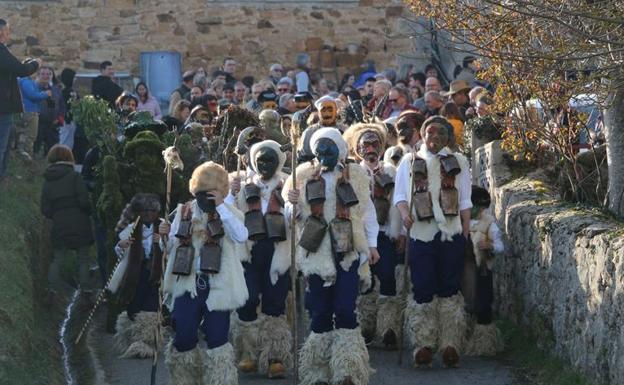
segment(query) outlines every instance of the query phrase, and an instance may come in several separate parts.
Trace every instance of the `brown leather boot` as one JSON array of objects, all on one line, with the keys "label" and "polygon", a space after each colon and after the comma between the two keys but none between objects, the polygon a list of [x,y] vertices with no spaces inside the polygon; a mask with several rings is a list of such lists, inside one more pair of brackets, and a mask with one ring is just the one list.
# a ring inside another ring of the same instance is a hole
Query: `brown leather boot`
[{"label": "brown leather boot", "polygon": [[238,367],[238,369],[245,373],[252,373],[256,371],[257,367],[256,363],[249,359],[243,359],[239,362]]},{"label": "brown leather boot", "polygon": [[276,360],[269,360],[268,378],[271,379],[278,379],[285,378],[286,374],[286,369],[283,363],[280,362]]},{"label": "brown leather boot", "polygon": [[459,366],[459,356],[457,350],[453,347],[450,346],[446,347],[442,355],[444,367],[451,368],[455,368]]},{"label": "brown leather boot", "polygon": [[432,350],[428,347],[424,347],[419,349],[415,356],[414,363],[414,367],[417,368],[422,367],[420,366],[431,367],[432,365],[433,355]]},{"label": "brown leather boot", "polygon": [[391,348],[396,347],[397,343],[397,337],[394,331],[393,330],[389,330],[384,334],[383,338],[383,342],[386,348]]}]

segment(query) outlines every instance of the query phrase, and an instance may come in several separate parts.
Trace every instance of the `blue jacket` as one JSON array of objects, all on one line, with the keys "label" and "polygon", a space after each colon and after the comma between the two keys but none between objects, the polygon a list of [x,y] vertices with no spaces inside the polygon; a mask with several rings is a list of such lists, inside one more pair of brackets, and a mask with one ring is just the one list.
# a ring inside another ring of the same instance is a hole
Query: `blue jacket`
[{"label": "blue jacket", "polygon": [[41,90],[40,88],[34,80],[28,77],[24,77],[19,79],[19,84],[22,96],[23,103],[25,112],[40,112],[40,103],[48,98],[47,92]]}]

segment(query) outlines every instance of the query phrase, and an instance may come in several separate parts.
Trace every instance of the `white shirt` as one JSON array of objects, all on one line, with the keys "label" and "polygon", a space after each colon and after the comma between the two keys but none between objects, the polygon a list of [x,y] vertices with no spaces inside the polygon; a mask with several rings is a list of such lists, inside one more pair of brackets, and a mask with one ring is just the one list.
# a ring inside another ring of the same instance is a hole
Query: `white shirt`
[{"label": "white shirt", "polygon": [[[143,224],[142,232],[142,236],[143,240],[142,242],[144,251],[144,259],[151,259],[152,241],[152,237],[154,232],[153,229],[153,224]],[[119,246],[119,242],[115,247],[115,251],[118,256],[122,256],[125,250]],[[125,234],[126,230],[129,232],[133,224],[129,224],[127,228],[124,231]],[[132,234],[127,234],[130,236]]]},{"label": "white shirt", "polygon": [[[263,182],[259,174],[253,174],[252,179],[253,183],[260,188],[261,198],[261,210],[264,215],[267,212],[272,192],[276,186],[276,184],[270,182],[275,182],[275,180],[271,179],[268,184]],[[225,203],[236,206],[236,197],[230,191],[225,199],[224,198]],[[291,216],[286,214],[284,210],[285,222],[287,229],[290,223]],[[242,194],[243,192],[239,190],[239,194]]]},{"label": "white shirt", "polygon": [[[408,202],[409,195],[411,194],[410,178],[411,170],[411,163],[404,155],[398,166],[395,181],[395,186],[393,198],[393,204],[396,205],[400,202]],[[459,179],[459,199],[458,206],[460,211],[472,208],[471,196],[472,188],[471,178],[469,169],[464,169],[455,177]],[[444,156],[452,153],[447,147],[438,152],[437,156]],[[422,144],[421,149],[422,150],[426,144]]]},{"label": "white shirt", "polygon": [[[370,247],[377,247],[377,238],[379,231],[379,223],[378,225],[376,214],[372,200],[369,195],[367,201],[358,203],[364,205],[364,218],[362,218],[363,223],[368,245]],[[333,172],[323,172],[321,175],[325,182],[325,196],[331,196],[331,194],[336,194],[336,172],[332,171]],[[284,211],[287,218],[289,218],[292,214],[292,204],[288,201]]]}]

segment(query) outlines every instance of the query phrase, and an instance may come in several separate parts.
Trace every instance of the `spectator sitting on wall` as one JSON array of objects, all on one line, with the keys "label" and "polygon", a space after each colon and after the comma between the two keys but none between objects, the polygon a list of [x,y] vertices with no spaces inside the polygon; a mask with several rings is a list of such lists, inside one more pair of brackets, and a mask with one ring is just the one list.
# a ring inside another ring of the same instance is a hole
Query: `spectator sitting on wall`
[{"label": "spectator sitting on wall", "polygon": [[93,79],[92,86],[92,95],[107,101],[111,107],[114,107],[116,99],[122,94],[123,90],[120,86],[115,83],[113,79],[114,75],[114,70],[112,62],[108,61],[105,61],[100,64],[100,75]]},{"label": "spectator sitting on wall", "polygon": [[270,69],[270,73],[268,77],[268,78],[274,85],[278,85],[277,84],[282,77],[283,76],[283,72],[284,70],[282,65],[278,63],[275,63],[271,65]]},{"label": "spectator sitting on wall", "polygon": [[138,97],[139,101],[137,111],[149,111],[154,119],[159,120],[162,118],[162,113],[158,102],[155,97],[151,95],[147,86],[144,82],[141,82],[136,85],[135,92]]},{"label": "spectator sitting on wall", "polygon": [[177,102],[183,99],[189,99],[187,96],[190,92],[193,85],[193,80],[195,73],[192,71],[187,71],[182,75],[183,82],[180,87],[173,91],[169,99],[169,114],[172,115],[173,113],[173,108],[176,106]]},{"label": "spectator sitting on wall", "polygon": [[223,71],[225,75],[225,78],[226,84],[231,84],[235,83],[237,79],[234,76],[234,75],[236,71],[237,63],[234,59],[230,57],[226,57],[223,62]]}]

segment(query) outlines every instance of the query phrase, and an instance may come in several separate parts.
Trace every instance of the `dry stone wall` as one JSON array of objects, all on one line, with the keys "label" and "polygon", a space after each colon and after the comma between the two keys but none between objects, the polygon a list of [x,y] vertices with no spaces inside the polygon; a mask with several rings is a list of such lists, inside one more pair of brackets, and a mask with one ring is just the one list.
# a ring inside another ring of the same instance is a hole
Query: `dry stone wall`
[{"label": "dry stone wall", "polygon": [[535,334],[542,345],[567,361],[598,383],[619,385],[624,383],[624,283],[624,227],[597,213],[573,208],[554,199],[539,174],[535,172],[515,180],[505,164],[499,142],[492,142],[477,150],[475,162],[480,184],[489,187],[493,198],[493,210],[500,226],[506,235],[507,253],[495,262],[496,309],[501,317],[510,319]]},{"label": "dry stone wall", "polygon": [[[339,74],[356,70],[366,60],[374,60],[379,70],[396,64],[398,55],[412,54],[413,46],[403,15],[410,13],[400,0],[310,1],[240,1],[196,0],[171,1],[159,0],[66,0],[30,2],[0,0],[0,16],[9,20],[13,29],[12,51],[20,57],[32,56],[42,57],[58,68],[66,66],[82,69],[97,69],[98,63],[104,60],[113,60],[117,70],[138,74],[140,51],[179,51],[182,55],[184,68],[201,65],[210,70],[220,65],[224,57],[230,56],[236,58],[240,64],[238,75],[253,74],[268,74],[268,66],[275,61],[292,66],[297,52],[307,52],[311,55],[313,67],[331,68],[335,59]],[[323,49],[326,45],[336,50],[334,57]]]}]

